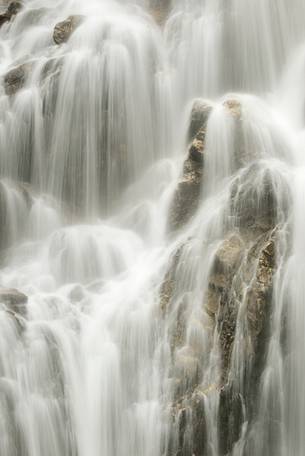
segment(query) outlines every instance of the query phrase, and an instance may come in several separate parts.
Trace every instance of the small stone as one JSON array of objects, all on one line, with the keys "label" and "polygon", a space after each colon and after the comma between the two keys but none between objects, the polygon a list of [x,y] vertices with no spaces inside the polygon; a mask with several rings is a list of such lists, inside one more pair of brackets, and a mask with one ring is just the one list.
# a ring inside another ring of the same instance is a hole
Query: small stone
[{"label": "small stone", "polygon": [[58,45],[62,44],[67,42],[72,34],[78,26],[79,26],[83,19],[83,16],[78,15],[74,15],[69,17],[65,20],[59,23],[55,26],[53,36],[54,42]]}]

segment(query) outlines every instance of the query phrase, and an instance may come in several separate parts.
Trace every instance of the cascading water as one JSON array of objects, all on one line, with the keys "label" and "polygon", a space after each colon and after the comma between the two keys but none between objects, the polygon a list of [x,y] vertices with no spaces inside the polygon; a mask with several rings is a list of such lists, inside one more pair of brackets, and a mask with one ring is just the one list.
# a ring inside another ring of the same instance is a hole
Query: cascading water
[{"label": "cascading water", "polygon": [[0,16],[0,245],[1,249],[0,290],[0,456],[302,456],[305,452],[305,389],[304,385],[305,335],[304,205],[305,201],[304,143],[305,7],[303,0],[218,0],[68,0],[25,0],[12,6],[4,1],[0,11],[15,11],[9,18]]}]

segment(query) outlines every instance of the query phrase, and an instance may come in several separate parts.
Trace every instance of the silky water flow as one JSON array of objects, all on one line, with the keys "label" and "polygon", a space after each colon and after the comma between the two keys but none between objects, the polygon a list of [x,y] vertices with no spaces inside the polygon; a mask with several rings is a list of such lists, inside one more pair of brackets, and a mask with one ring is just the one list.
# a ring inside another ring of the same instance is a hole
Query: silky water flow
[{"label": "silky water flow", "polygon": [[[158,2],[141,0],[24,0],[21,11],[0,29],[0,244],[1,250],[0,295],[0,456],[302,456],[305,452],[305,153],[305,3],[301,0],[182,0]],[[55,25],[73,15],[80,21],[67,42],[57,46],[52,39]],[[193,207],[192,216],[171,226],[178,202]],[[2,297],[13,288],[29,297],[26,304],[18,307]],[[10,94],[9,77],[16,69],[24,75],[21,86]],[[202,124],[192,133],[197,113]]]}]

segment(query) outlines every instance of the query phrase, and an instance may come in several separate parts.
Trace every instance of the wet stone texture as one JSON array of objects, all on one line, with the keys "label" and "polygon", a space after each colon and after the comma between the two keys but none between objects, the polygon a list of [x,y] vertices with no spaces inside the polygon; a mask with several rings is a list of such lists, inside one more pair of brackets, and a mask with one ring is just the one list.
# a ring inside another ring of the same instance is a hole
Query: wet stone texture
[{"label": "wet stone texture", "polygon": [[72,34],[81,23],[83,20],[83,16],[78,15],[74,15],[69,17],[65,20],[59,23],[55,26],[53,36],[54,42],[58,45],[62,44],[67,42]]},{"label": "wet stone texture", "polygon": [[[239,102],[233,99],[225,101],[224,105],[236,121],[235,156],[236,168],[247,165],[238,182],[231,187],[231,214],[234,220],[216,251],[208,283],[208,288],[203,299],[203,309],[212,323],[211,334],[217,334],[220,364],[220,374],[214,385],[202,391],[202,380],[200,356],[193,359],[191,353],[184,347],[187,329],[184,312],[176,310],[177,328],[181,329],[179,338],[175,338],[175,330],[172,331],[172,348],[176,374],[182,352],[187,361],[181,375],[176,377],[186,376],[183,381],[179,380],[175,392],[175,402],[173,406],[173,432],[176,436],[176,444],[169,449],[168,456],[204,456],[209,454],[207,449],[204,398],[209,399],[215,394],[218,398],[218,436],[219,454],[223,456],[231,455],[235,445],[241,437],[244,420],[254,421],[258,399],[258,386],[264,367],[268,344],[272,305],[273,282],[276,271],[277,234],[281,228],[278,221],[276,189],[267,173],[263,181],[263,185],[258,189],[253,183],[260,170],[244,148],[244,140],[242,136],[242,110]],[[188,223],[196,212],[200,201],[201,184],[204,178],[204,159],[207,122],[212,108],[201,101],[197,101],[192,111],[189,132],[190,145],[187,158],[184,163],[182,177],[178,183],[172,204],[169,225],[173,232]],[[174,298],[179,284],[175,283],[175,272],[179,266],[181,255],[172,262],[165,278],[161,303],[165,309]],[[234,350],[244,359],[244,377],[241,385],[236,377],[235,367]]]},{"label": "wet stone texture", "polygon": [[199,204],[203,177],[204,169],[204,153],[206,129],[209,116],[212,110],[211,106],[206,102],[202,100],[197,100],[194,105],[192,110],[188,136],[190,141],[188,155],[184,163],[182,175],[180,179],[171,205],[168,225],[170,231],[175,231],[181,228],[190,221],[191,217],[195,214]]}]

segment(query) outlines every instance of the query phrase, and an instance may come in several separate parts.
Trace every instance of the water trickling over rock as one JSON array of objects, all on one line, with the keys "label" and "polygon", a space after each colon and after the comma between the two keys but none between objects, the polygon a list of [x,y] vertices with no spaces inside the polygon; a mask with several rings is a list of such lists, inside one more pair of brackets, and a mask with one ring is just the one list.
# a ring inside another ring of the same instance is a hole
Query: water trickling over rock
[{"label": "water trickling over rock", "polygon": [[305,390],[304,385],[305,335],[305,251],[304,82],[305,7],[302,0],[230,0],[104,0],[27,0],[0,2],[0,456],[302,456],[305,451]]}]

